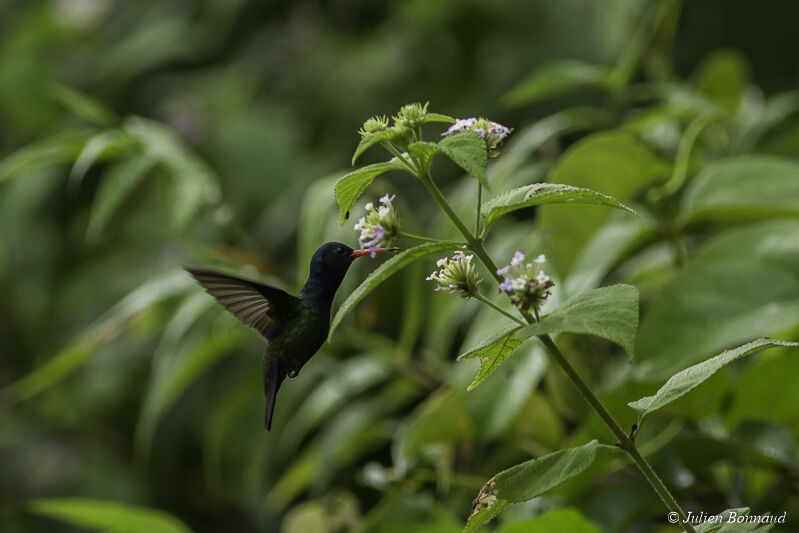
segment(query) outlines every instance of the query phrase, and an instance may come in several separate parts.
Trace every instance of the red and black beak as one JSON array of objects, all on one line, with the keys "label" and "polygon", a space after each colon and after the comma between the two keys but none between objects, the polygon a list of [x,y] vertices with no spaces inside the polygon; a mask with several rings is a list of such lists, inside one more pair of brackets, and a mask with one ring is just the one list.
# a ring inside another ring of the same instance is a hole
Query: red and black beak
[{"label": "red and black beak", "polygon": [[372,250],[354,250],[350,256],[353,258],[356,258],[368,255],[370,255],[374,252],[375,253],[392,252],[400,251],[400,248],[379,248]]}]

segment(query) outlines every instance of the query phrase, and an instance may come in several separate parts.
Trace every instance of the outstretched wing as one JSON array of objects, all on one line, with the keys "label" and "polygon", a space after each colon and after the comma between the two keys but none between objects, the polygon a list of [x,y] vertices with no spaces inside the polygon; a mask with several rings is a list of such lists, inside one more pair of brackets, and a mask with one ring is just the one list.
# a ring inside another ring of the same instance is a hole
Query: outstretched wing
[{"label": "outstretched wing", "polygon": [[294,316],[300,311],[300,300],[282,290],[247,280],[209,270],[192,268],[185,269],[213,296],[234,315],[246,324],[257,330],[265,337],[271,340],[275,332],[275,328],[278,323]]}]

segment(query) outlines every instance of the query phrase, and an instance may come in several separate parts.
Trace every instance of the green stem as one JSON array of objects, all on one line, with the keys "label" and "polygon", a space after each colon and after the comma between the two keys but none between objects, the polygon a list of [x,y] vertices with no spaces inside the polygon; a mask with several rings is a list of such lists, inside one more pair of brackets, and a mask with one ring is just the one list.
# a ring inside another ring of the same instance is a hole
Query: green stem
[{"label": "green stem", "polygon": [[404,154],[399,151],[395,146],[388,142],[383,142],[383,146],[391,153],[400,161],[401,161],[411,174],[415,176],[418,176],[419,171],[412,162],[407,159]]},{"label": "green stem", "polygon": [[526,323],[519,319],[513,316],[499,307],[495,304],[479,293],[474,293],[474,297],[494,310],[502,314],[511,320],[517,323],[522,326],[526,326]]},{"label": "green stem", "polygon": [[443,242],[443,240],[439,239],[422,236],[410,233],[404,231],[400,231],[399,234],[400,237],[428,242]]},{"label": "green stem", "polygon": [[476,208],[476,212],[475,227],[474,231],[475,235],[480,235],[480,224],[481,214],[482,192],[482,185],[478,180],[478,187]]},{"label": "green stem", "polygon": [[[618,440],[620,448],[627,452],[668,509],[677,513],[684,529],[689,533],[697,533],[687,519],[687,516],[647,461],[640,453],[633,439],[628,435],[576,371],[556,345],[548,334],[537,336],[547,349],[551,356],[567,375]],[[481,260],[498,282],[503,282],[497,271],[496,265],[486,251],[480,239],[474,236],[454,211],[433,181],[428,171],[425,170],[419,177],[431,194],[436,202],[444,211],[465,238],[469,247]],[[532,323],[537,319],[530,312],[522,312],[527,322]],[[489,303],[495,310],[499,308]]]},{"label": "green stem", "polygon": [[670,179],[662,186],[658,192],[663,196],[669,196],[677,192],[684,183],[688,173],[691,153],[701,131],[712,122],[712,117],[706,113],[697,117],[689,124],[680,140],[675,158],[674,168]]}]

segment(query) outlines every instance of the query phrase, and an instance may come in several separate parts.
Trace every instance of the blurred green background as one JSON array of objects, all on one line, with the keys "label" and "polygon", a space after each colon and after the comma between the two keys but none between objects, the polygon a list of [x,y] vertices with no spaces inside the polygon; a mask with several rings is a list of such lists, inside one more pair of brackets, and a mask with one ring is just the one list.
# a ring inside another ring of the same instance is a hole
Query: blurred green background
[{"label": "blurred green background", "polygon": [[[359,126],[372,114],[393,114],[403,103],[430,101],[430,110],[460,117],[484,115],[516,129],[500,158],[489,166],[492,191],[541,180],[591,187],[637,206],[639,219],[600,208],[560,207],[531,211],[497,226],[488,243],[501,264],[518,248],[531,256],[546,251],[559,287],[556,300],[611,281],[635,284],[643,295],[637,363],[597,339],[562,336],[560,342],[626,425],[635,419],[626,402],[650,393],[673,372],[757,335],[796,339],[799,326],[799,74],[796,61],[797,2],[590,0],[505,1],[247,1],[4,0],[0,12],[0,531],[101,531],[460,532],[479,488],[491,475],[517,462],[598,437],[612,442],[574,389],[533,344],[518,353],[477,390],[465,392],[477,367],[454,360],[501,324],[492,314],[433,291],[423,280],[434,261],[421,261],[390,280],[364,302],[298,377],[280,391],[272,434],[262,430],[261,340],[218,307],[180,268],[184,264],[216,265],[294,291],[303,283],[312,250],[328,239],[357,244],[351,223],[339,230],[332,184],[349,169]],[[799,519],[796,355],[774,349],[721,372],[700,389],[646,422],[641,444],[685,507],[711,513],[742,505]],[[493,527],[502,531],[668,531],[664,511],[640,475],[610,456],[552,494],[512,508]],[[362,201],[396,191],[398,213],[408,230],[446,237],[453,232],[419,184],[402,175],[380,177]],[[474,185],[443,160],[434,177],[467,217]],[[337,301],[357,285],[375,265],[366,261],[352,268]],[[375,148],[360,163],[382,160]]]}]

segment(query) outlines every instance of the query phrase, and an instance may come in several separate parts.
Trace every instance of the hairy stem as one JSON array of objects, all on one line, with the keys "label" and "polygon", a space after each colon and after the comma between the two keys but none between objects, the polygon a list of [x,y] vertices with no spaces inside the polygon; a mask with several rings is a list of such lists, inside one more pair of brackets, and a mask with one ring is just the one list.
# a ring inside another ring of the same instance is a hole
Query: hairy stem
[{"label": "hairy stem", "polygon": [[[556,345],[548,334],[538,336],[552,357],[574,384],[618,440],[618,446],[628,454],[668,509],[677,513],[680,518],[680,523],[687,533],[697,533],[689,521],[685,513],[646,459],[640,453],[634,441],[620,425],[595,394],[588,384],[584,381]],[[503,278],[497,273],[496,265],[486,251],[481,240],[473,235],[449,204],[430,176],[429,172],[424,171],[419,177],[431,194],[436,202],[444,211],[466,240],[470,249],[478,256],[495,279],[501,283]],[[538,317],[529,312],[523,312],[526,322],[533,323]],[[500,309],[490,303],[491,308]],[[487,303],[489,301],[478,298]],[[518,319],[513,320],[520,323]]]}]

